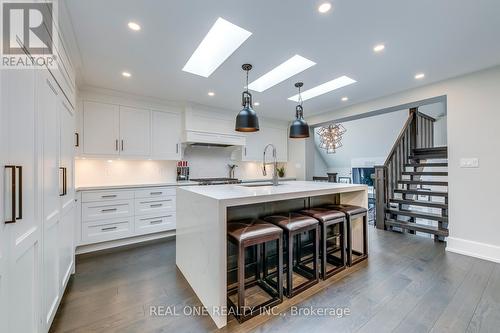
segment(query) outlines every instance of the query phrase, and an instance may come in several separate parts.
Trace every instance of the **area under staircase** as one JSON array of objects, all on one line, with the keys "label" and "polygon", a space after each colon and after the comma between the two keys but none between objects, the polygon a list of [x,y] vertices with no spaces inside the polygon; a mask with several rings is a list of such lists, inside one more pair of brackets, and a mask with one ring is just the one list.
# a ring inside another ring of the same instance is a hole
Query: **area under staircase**
[{"label": "area under staircase", "polygon": [[376,211],[376,227],[382,229],[403,232],[432,234],[436,240],[444,241],[448,234],[448,174],[447,147],[433,147],[435,119],[419,112],[416,107],[410,110],[409,116],[384,165],[375,167]]}]

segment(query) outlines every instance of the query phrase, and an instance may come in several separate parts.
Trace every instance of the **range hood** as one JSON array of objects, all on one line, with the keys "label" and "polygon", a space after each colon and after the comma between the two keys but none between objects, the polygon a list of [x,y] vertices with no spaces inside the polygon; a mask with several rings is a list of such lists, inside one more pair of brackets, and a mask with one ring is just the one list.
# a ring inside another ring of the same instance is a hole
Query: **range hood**
[{"label": "range hood", "polygon": [[207,107],[196,106],[196,107],[190,106],[186,108],[184,115],[184,128],[183,143],[189,146],[208,146],[217,147],[244,146],[246,143],[246,135],[234,131],[234,114],[227,112],[223,113],[207,110]]},{"label": "range hood", "polygon": [[234,134],[228,134],[199,131],[185,130],[185,144],[192,146],[217,147],[244,146],[246,143],[246,137],[242,135]]}]

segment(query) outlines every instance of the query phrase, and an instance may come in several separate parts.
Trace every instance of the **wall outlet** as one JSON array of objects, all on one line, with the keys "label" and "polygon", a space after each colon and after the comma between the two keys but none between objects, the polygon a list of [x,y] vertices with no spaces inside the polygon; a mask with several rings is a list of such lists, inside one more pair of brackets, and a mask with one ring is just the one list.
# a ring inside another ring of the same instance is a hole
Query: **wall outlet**
[{"label": "wall outlet", "polygon": [[460,161],[460,167],[463,168],[478,168],[479,166],[479,159],[477,158],[461,158]]}]

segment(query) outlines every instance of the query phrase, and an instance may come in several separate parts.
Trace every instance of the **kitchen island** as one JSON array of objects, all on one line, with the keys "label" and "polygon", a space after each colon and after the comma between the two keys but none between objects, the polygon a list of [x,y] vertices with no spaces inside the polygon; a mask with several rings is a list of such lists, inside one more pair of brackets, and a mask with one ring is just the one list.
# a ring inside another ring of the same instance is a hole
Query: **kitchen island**
[{"label": "kitchen island", "polygon": [[[176,264],[218,327],[227,325],[227,238],[226,233],[227,221],[245,218],[256,218],[280,212],[288,212],[329,203],[337,203],[357,205],[367,208],[368,202],[367,185],[301,181],[291,181],[275,186],[260,183],[250,184],[178,187],[177,190]],[[353,223],[353,248],[362,246],[362,223]]]}]

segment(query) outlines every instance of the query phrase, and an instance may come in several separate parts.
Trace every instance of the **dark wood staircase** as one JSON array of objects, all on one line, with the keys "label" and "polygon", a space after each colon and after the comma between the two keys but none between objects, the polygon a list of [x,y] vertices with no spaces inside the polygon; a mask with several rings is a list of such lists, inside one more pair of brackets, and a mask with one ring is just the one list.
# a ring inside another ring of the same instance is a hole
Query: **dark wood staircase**
[{"label": "dark wood staircase", "polygon": [[433,127],[434,119],[426,115],[419,113],[417,109],[411,109],[408,120],[383,166],[377,166],[375,171],[376,207],[376,228],[401,232],[433,234],[436,240],[444,241],[448,234],[448,201],[447,160],[448,156],[447,147],[433,147]]}]

